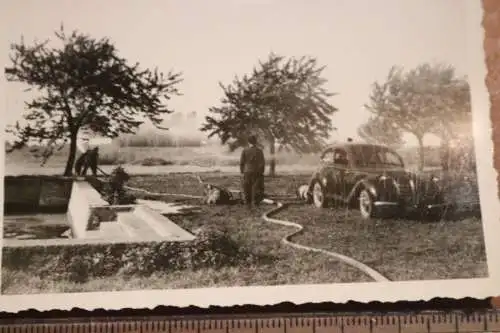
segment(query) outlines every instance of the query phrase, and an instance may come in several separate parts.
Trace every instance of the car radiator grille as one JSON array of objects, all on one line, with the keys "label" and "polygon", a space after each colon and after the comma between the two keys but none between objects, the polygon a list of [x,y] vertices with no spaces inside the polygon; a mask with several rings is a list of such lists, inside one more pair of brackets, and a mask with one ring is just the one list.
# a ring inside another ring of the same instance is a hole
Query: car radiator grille
[{"label": "car radiator grille", "polygon": [[398,185],[400,195],[402,200],[407,203],[413,203],[414,199],[413,191],[409,181],[400,181]]}]

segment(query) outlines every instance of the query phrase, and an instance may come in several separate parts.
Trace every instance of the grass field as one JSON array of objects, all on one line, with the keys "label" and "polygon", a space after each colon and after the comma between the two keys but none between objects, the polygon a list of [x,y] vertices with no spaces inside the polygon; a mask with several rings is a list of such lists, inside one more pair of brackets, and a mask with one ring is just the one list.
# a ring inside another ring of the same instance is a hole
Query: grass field
[{"label": "grass field", "polygon": [[[342,253],[367,264],[393,280],[441,279],[483,277],[487,276],[487,269],[481,220],[477,218],[429,223],[405,220],[382,220],[361,222],[356,211],[334,210],[319,210],[312,207],[298,204],[292,206],[275,217],[305,224],[305,232],[294,240],[299,243]],[[170,216],[180,225],[190,231],[208,228],[223,229],[228,231],[236,241],[254,249],[258,253],[264,253],[271,259],[252,265],[241,264],[220,269],[186,270],[170,274],[155,274],[143,277],[117,275],[111,278],[94,279],[84,283],[72,283],[67,281],[47,282],[37,276],[17,271],[4,271],[2,279],[4,293],[100,291],[230,286],[326,283],[371,281],[363,273],[334,259],[325,256],[292,249],[280,243],[280,239],[289,232],[288,228],[267,223],[261,219],[261,213],[270,207],[262,207],[252,213],[241,206],[227,206],[209,207],[203,206],[200,213],[184,216]],[[185,174],[170,174],[166,175],[132,177],[130,184],[153,191],[192,194],[198,195],[201,189],[196,179]],[[304,183],[309,175],[284,175],[266,180],[266,192],[271,196],[282,196],[290,194],[300,184]],[[233,175],[212,173],[202,176],[206,181],[234,188],[238,188],[239,178]]]}]

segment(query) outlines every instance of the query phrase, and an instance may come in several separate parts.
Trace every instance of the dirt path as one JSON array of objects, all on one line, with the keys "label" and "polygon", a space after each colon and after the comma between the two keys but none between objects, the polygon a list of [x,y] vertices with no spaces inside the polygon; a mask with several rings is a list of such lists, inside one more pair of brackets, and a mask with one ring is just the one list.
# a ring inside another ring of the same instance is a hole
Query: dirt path
[{"label": "dirt path", "polygon": [[[156,166],[126,165],[122,165],[128,173],[132,175],[151,175],[173,173],[195,173],[212,172],[235,173],[239,172],[238,166],[224,166],[204,167],[193,165],[178,165]],[[5,176],[30,175],[61,175],[65,169],[61,167],[44,167],[12,165],[7,164],[5,170]],[[292,166],[278,166],[277,173],[308,173],[313,171],[315,167],[298,165]],[[99,166],[104,172],[109,173],[117,166],[114,165]]]},{"label": "dirt path", "polygon": [[[219,166],[207,167],[195,165],[177,165],[155,166],[146,166],[130,164],[122,165],[130,175],[156,175],[172,173],[195,173],[218,172],[233,174],[238,174],[239,170],[238,166]],[[42,167],[36,164],[22,165],[7,163],[5,169],[4,175],[8,176],[27,175],[62,175],[64,168],[63,166],[50,166]],[[277,165],[277,174],[308,174],[314,171],[317,167],[309,165]],[[109,174],[117,165],[105,165],[99,167],[105,172]],[[436,170],[436,168],[426,168],[425,171]]]}]

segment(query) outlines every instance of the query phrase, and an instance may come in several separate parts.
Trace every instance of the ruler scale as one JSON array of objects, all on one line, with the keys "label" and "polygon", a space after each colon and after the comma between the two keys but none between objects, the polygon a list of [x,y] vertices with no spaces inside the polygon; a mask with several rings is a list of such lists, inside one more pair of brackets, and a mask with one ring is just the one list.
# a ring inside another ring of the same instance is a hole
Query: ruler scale
[{"label": "ruler scale", "polygon": [[7,323],[0,320],[0,333],[134,333],[279,333],[452,333],[479,333],[500,332],[500,312],[487,310],[483,312],[478,312],[466,314],[462,312],[407,314],[358,314],[330,315],[326,314],[282,315],[270,315],[246,317],[242,316],[232,316],[212,318],[202,317],[158,317],[118,318],[56,319],[18,320]]}]

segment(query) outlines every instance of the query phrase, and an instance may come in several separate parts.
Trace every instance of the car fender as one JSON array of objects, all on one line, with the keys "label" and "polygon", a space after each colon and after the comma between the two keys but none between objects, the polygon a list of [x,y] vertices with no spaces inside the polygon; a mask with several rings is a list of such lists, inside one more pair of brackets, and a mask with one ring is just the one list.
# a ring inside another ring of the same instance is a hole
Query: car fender
[{"label": "car fender", "polygon": [[355,199],[358,195],[362,188],[366,188],[374,197],[378,197],[378,190],[376,184],[376,180],[372,178],[363,178],[359,180],[358,180],[353,187],[349,193],[346,199],[347,202],[350,202]]},{"label": "car fender", "polygon": [[310,187],[315,181],[319,182],[322,186],[328,187],[332,185],[332,184],[335,180],[333,175],[333,171],[335,171],[331,168],[322,168],[321,170],[314,173],[310,183]]},{"label": "car fender", "polygon": [[311,176],[311,177],[308,184],[309,188],[312,188],[313,184],[317,181],[320,181],[321,176],[319,175],[321,174],[320,171],[315,171]]},{"label": "car fender", "polygon": [[436,176],[432,174],[430,176],[426,177],[419,175],[418,177],[416,174],[413,178],[416,187],[416,191],[427,196],[430,193],[437,196],[443,196],[447,191],[447,180]]}]

